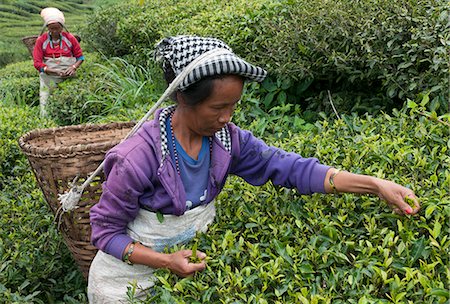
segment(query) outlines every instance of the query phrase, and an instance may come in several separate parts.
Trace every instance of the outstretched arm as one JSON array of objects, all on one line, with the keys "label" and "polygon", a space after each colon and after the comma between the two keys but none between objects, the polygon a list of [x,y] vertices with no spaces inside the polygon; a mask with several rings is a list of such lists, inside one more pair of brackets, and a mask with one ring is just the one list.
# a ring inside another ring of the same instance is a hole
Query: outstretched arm
[{"label": "outstretched arm", "polygon": [[[386,180],[370,176],[350,173],[351,172],[341,171],[336,174],[338,170],[333,168],[329,168],[324,182],[324,186],[327,193],[332,193],[333,191],[340,192],[364,194],[373,194],[378,196],[389,204],[396,213],[412,215],[416,213],[421,209],[417,198],[412,190],[391,181]],[[414,203],[414,207],[411,207],[408,203],[405,198],[411,199]],[[335,188],[333,190],[333,183]]]}]

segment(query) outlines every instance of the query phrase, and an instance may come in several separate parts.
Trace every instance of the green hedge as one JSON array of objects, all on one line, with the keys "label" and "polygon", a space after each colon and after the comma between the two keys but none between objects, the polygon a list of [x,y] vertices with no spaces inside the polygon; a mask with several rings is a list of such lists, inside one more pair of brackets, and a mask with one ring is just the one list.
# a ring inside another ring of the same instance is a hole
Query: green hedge
[{"label": "green hedge", "polygon": [[27,107],[11,107],[2,105],[0,109],[0,215],[0,280],[0,303],[54,303],[58,302],[71,303],[86,303],[85,288],[85,282],[56,228],[53,216],[44,199],[42,194],[35,181],[34,175],[26,158],[21,152],[18,143],[19,137],[31,130],[38,128],[45,128],[55,126],[51,121],[39,119],[38,109]]},{"label": "green hedge", "polygon": [[156,295],[149,295],[146,303],[387,303],[448,303],[450,275],[448,270],[450,246],[448,234],[450,227],[450,164],[448,139],[450,134],[447,126],[417,114],[394,111],[393,115],[349,117],[333,122],[326,121],[318,122],[315,129],[307,133],[297,134],[293,131],[288,139],[273,142],[278,146],[317,157],[326,163],[352,171],[390,179],[413,188],[423,204],[420,213],[413,217],[396,215],[377,197],[349,195],[326,195],[300,196],[294,191],[281,189],[270,184],[260,187],[253,187],[238,179],[231,179],[219,197],[216,221],[205,234],[198,234],[194,241],[185,247],[190,248],[195,245],[209,256],[207,269],[191,278],[180,279],[166,270],[157,270]]},{"label": "green hedge", "polygon": [[49,115],[60,125],[76,124],[103,120],[111,115],[122,116],[122,120],[128,120],[135,119],[135,109],[141,109],[141,117],[150,109],[151,105],[158,100],[165,87],[159,67],[149,65],[145,68],[141,66],[135,66],[120,58],[107,59],[99,56],[91,55],[86,57],[86,61],[79,70],[78,77],[61,83],[51,96],[48,103]]},{"label": "green hedge", "polygon": [[8,101],[10,103],[24,105],[39,105],[39,74],[33,66],[32,61],[17,62],[19,63],[10,64],[0,70],[0,99],[4,102]]},{"label": "green hedge", "polygon": [[[254,187],[232,177],[218,199],[217,219],[206,234],[199,234],[189,247],[195,244],[210,257],[207,270],[188,279],[180,279],[164,270],[157,270],[158,280],[153,299],[156,303],[267,303],[446,303],[448,296],[450,275],[448,271],[450,242],[446,233],[450,228],[450,171],[448,118],[427,117],[423,109],[425,102],[418,106],[410,102],[411,111],[394,111],[394,115],[368,116],[346,116],[334,122],[325,120],[303,130],[304,124],[299,123],[299,129],[283,120],[266,141],[287,150],[297,151],[306,156],[317,156],[322,162],[356,172],[390,179],[413,188],[423,204],[420,214],[414,217],[402,217],[392,214],[383,202],[375,197],[348,195],[326,195],[300,196],[295,191],[282,189],[269,184],[261,187]],[[0,174],[0,235],[0,303],[22,302],[49,303],[57,302],[72,303],[86,303],[85,283],[56,229],[53,218],[38,188],[25,158],[18,149],[17,140],[23,133],[35,128],[53,126],[54,122],[38,119],[37,108],[13,108],[0,106]],[[281,129],[288,130],[285,136],[276,135]],[[252,127],[259,128],[261,120]]]},{"label": "green hedge", "polygon": [[107,55],[122,56],[128,55],[139,63],[151,61],[154,44],[165,35],[192,34],[218,37],[224,40],[241,56],[268,69],[273,77],[291,81],[283,88],[284,94],[272,94],[267,106],[285,101],[299,103],[306,109],[330,111],[329,91],[339,110],[363,112],[396,107],[401,108],[402,102],[407,98],[413,99],[420,92],[431,91],[431,109],[443,113],[448,112],[447,95],[448,91],[449,55],[447,51],[450,34],[448,9],[445,2],[436,0],[412,0],[390,1],[382,0],[360,1],[289,0],[279,1],[268,0],[198,1],[155,1],[145,1],[146,5],[142,8],[134,3],[121,5],[98,13],[89,21],[82,33],[94,47]]}]

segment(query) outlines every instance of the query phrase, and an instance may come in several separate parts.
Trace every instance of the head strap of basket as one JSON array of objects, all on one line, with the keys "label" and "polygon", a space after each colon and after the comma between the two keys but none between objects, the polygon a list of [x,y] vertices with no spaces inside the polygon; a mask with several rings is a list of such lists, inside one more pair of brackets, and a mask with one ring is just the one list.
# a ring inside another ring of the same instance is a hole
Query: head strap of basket
[{"label": "head strap of basket", "polygon": [[[214,48],[201,54],[190,62],[182,72],[173,80],[160,98],[132,129],[123,140],[128,138],[135,134],[138,129],[140,128],[165,100],[169,98],[179,87],[185,77],[193,71],[197,66],[201,66],[203,63],[216,57],[225,55],[230,53],[229,49],[219,48]],[[98,167],[84,182],[81,186],[75,185],[76,181],[73,182],[69,191],[63,194],[59,194],[59,201],[61,205],[62,211],[66,212],[76,208],[84,190],[104,168],[104,160]]]}]

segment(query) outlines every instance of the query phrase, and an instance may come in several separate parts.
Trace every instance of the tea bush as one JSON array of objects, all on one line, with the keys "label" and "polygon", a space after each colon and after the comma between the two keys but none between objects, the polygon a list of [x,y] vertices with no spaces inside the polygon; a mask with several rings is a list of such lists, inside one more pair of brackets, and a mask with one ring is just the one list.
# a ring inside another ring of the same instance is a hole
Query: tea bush
[{"label": "tea bush", "polygon": [[[216,221],[205,234],[199,234],[186,248],[198,245],[198,250],[208,253],[207,269],[191,278],[179,278],[165,270],[157,270],[156,294],[148,296],[147,303],[421,303],[447,303],[449,299],[449,266],[450,241],[447,233],[450,228],[450,203],[448,190],[450,185],[449,128],[445,123],[437,123],[413,111],[394,111],[393,115],[367,116],[361,118],[354,116],[331,122],[327,120],[317,123],[315,128],[308,132],[297,134],[293,131],[290,137],[273,143],[287,150],[292,150],[317,157],[326,163],[351,171],[389,179],[413,188],[421,201],[422,211],[415,217],[394,215],[387,206],[376,197],[349,195],[324,195],[300,196],[295,191],[279,188],[269,184],[262,187],[253,187],[236,178],[231,179],[217,200],[218,209]],[[130,300],[133,300],[133,288],[130,286]]]},{"label": "tea bush", "polygon": [[123,59],[117,57],[109,59],[98,56],[89,56],[83,65],[77,78],[61,83],[51,96],[48,103],[48,113],[60,125],[76,124],[103,120],[103,117],[120,113],[126,113],[130,110],[140,108],[144,109],[143,115],[160,96],[164,90],[161,73],[158,67],[149,65],[145,68],[141,66],[133,66]]},{"label": "tea bush", "polygon": [[[449,55],[446,51],[449,45],[450,31],[446,1],[430,0],[413,0],[389,1],[382,0],[333,2],[312,0],[276,1],[271,0],[233,1],[221,1],[204,0],[193,3],[189,1],[147,1],[143,9],[133,4],[125,4],[97,14],[87,24],[83,32],[92,44],[107,55],[128,55],[139,63],[152,61],[154,44],[165,35],[192,34],[218,37],[227,42],[237,53],[251,62],[265,67],[276,80],[288,79],[281,91],[263,92],[265,103],[261,104],[266,109],[273,105],[282,105],[284,100],[301,104],[302,108],[331,112],[328,89],[340,112],[354,111],[361,113],[378,111],[382,109],[401,108],[402,102],[408,98],[413,99],[418,93],[431,91],[431,109],[443,114],[449,110],[446,95],[448,91]],[[104,27],[101,32],[96,29]]]},{"label": "tea bush", "polygon": [[7,101],[13,104],[28,105],[35,105],[39,104],[39,74],[34,68],[32,62],[26,61],[8,65],[0,70],[0,98],[3,102]]},{"label": "tea bush", "polygon": [[[294,191],[272,186],[253,187],[236,178],[230,178],[217,201],[217,217],[207,234],[199,234],[187,247],[195,245],[209,256],[207,270],[188,279],[181,279],[164,270],[157,270],[158,279],[154,294],[149,296],[148,302],[165,303],[429,303],[445,303],[448,299],[450,273],[448,271],[450,242],[446,233],[450,227],[450,203],[449,198],[450,173],[448,116],[440,117],[424,112],[426,97],[420,104],[409,103],[411,110],[376,116],[346,116],[334,122],[326,119],[306,128],[302,122],[298,130],[284,120],[266,140],[271,144],[309,156],[316,156],[325,163],[353,171],[390,179],[413,188],[423,204],[420,214],[414,217],[402,217],[392,214],[382,201],[375,197],[348,195],[326,195],[301,196]],[[0,291],[3,297],[0,302],[69,303],[86,303],[85,283],[56,229],[53,219],[24,157],[17,146],[17,138],[30,129],[55,126],[53,122],[38,119],[37,108],[14,108],[0,107],[0,158],[1,162],[0,221]],[[284,126],[288,135],[276,135]],[[255,123],[252,128],[256,132],[261,124]],[[118,116],[111,116],[110,120],[118,120]]]},{"label": "tea bush", "polygon": [[25,157],[21,152],[18,145],[18,138],[32,129],[50,127],[55,126],[53,122],[40,119],[37,109],[28,107],[11,107],[3,105],[0,109],[0,214],[0,271],[0,303],[52,303],[64,301],[66,303],[86,303],[86,298],[84,292],[85,285],[84,280],[56,228],[53,216],[44,199],[42,194],[37,185],[33,174]]}]

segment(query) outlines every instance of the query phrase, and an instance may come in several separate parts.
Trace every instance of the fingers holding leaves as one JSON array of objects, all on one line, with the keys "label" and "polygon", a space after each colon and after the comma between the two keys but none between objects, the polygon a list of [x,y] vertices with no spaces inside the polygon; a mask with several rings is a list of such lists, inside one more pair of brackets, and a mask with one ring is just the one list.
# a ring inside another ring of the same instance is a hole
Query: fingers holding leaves
[{"label": "fingers holding leaves", "polygon": [[390,181],[383,180],[380,184],[378,196],[382,199],[386,201],[392,208],[395,213],[399,214],[410,215],[414,215],[420,210],[420,206],[419,202],[417,198],[412,190],[400,185]]},{"label": "fingers holding leaves", "polygon": [[404,202],[406,202],[410,208],[409,210],[412,211],[409,213],[408,211],[408,214],[412,215],[417,213],[420,209],[420,204],[418,199],[411,190],[411,193],[406,194],[403,199],[404,199]]},{"label": "fingers holding leaves", "polygon": [[[195,272],[204,270],[206,268],[205,257],[206,259],[206,254],[195,249],[195,255],[193,255],[193,250],[181,250],[171,254],[171,264],[169,267],[170,270],[181,277],[185,277],[193,275]],[[192,261],[193,257],[195,257],[195,261]]]}]

